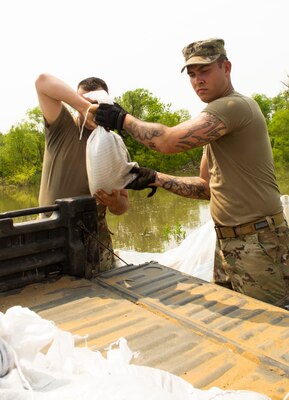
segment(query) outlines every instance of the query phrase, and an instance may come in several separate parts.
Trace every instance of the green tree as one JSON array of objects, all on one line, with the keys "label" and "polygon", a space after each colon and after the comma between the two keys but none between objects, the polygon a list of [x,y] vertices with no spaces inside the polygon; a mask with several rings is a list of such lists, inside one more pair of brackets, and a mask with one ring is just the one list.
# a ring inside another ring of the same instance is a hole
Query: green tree
[{"label": "green tree", "polygon": [[7,134],[1,135],[0,146],[0,172],[2,180],[3,181],[8,184],[26,184],[38,182],[41,174],[44,149],[44,144],[43,123],[40,117],[41,114],[39,108],[36,108],[27,112],[27,117],[16,125],[11,127]]},{"label": "green tree", "polygon": [[253,98],[257,101],[266,120],[272,147],[275,165],[279,168],[287,169],[289,161],[289,92],[288,85],[284,83],[286,89],[282,91],[276,96],[270,98],[264,95],[254,95]]},{"label": "green tree", "polygon": [[272,99],[268,97],[264,94],[255,94],[252,96],[258,104],[266,120],[267,123],[267,125],[270,120],[272,116],[273,108],[273,104]]},{"label": "green tree", "polygon": [[0,134],[0,180],[2,185],[4,184],[5,180],[5,173],[7,170],[6,160],[5,153],[5,135],[1,133]]},{"label": "green tree", "polygon": [[275,112],[271,120],[268,125],[268,128],[271,140],[273,151],[275,164],[279,167],[284,166],[282,167],[288,166],[289,160],[289,108],[285,109],[281,109]]}]

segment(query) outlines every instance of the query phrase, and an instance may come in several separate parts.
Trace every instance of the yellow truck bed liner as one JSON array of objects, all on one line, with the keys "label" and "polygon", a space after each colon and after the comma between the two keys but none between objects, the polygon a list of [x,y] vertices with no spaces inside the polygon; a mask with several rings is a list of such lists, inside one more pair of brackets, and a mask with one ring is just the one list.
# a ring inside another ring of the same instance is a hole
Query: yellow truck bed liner
[{"label": "yellow truck bed liner", "polygon": [[[82,279],[66,276],[42,283],[31,284],[23,288],[0,293],[0,311],[5,312],[10,306],[19,305],[32,309],[44,318],[55,322],[57,326],[72,333],[88,337],[88,346],[104,352],[107,346],[121,337],[125,337],[131,350],[139,352],[139,356],[132,363],[159,368],[180,376],[199,389],[207,389],[214,386],[224,389],[243,389],[252,390],[265,394],[275,400],[282,400],[289,389],[289,312],[168,268],[155,262],[135,266],[126,266],[100,274],[92,280]],[[83,346],[85,341],[79,340],[77,344]]]}]

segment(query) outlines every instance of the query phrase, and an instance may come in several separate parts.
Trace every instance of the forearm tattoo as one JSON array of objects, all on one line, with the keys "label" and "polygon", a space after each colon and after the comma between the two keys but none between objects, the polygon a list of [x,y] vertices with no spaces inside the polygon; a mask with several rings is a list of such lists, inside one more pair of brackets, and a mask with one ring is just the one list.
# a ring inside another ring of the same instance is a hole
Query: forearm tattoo
[{"label": "forearm tattoo", "polygon": [[164,127],[160,124],[156,124],[150,125],[145,122],[139,120],[135,120],[133,121],[128,123],[127,128],[127,130],[133,138],[141,143],[145,144],[148,147],[152,149],[156,150],[156,146],[154,142],[154,138],[162,136],[162,135],[164,131]]},{"label": "forearm tattoo", "polygon": [[[184,151],[194,148],[203,146],[203,145],[216,140],[224,134],[225,127],[222,121],[221,121],[216,117],[208,113],[204,113],[202,118],[197,119],[190,125],[188,120],[186,129],[185,125],[179,129],[185,133],[177,139],[175,146],[176,149],[181,149]],[[155,138],[159,138],[164,135],[166,128],[164,125],[155,123],[151,124],[135,119],[128,122],[126,129],[134,139],[142,143],[151,149],[158,150],[155,142]],[[172,139],[173,141],[174,136],[173,134]]]},{"label": "forearm tattoo", "polygon": [[210,200],[210,194],[209,185],[204,181],[197,177],[189,177],[191,178],[186,177],[182,178],[183,177],[175,177],[166,175],[166,176],[157,178],[158,184],[161,187],[180,196],[190,198],[197,199]]}]

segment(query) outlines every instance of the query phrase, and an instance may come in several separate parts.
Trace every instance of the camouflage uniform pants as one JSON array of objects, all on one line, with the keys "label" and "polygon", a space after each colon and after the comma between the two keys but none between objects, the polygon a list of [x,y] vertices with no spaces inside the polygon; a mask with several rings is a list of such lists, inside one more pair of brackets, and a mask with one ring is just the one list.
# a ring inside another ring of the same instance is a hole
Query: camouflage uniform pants
[{"label": "camouflage uniform pants", "polygon": [[84,241],[86,252],[86,277],[89,279],[95,276],[99,273],[114,268],[114,258],[111,234],[108,228],[106,218],[106,207],[98,205],[97,208],[97,215],[95,215],[95,223],[97,226],[97,231],[93,229],[84,229]]},{"label": "camouflage uniform pants", "polygon": [[99,243],[98,241],[99,249],[99,272],[105,271],[114,268],[114,262],[113,247],[112,243],[111,234],[108,228],[107,223],[105,216],[98,215],[98,237]]},{"label": "camouflage uniform pants", "polygon": [[214,270],[214,282],[218,284],[271,304],[282,307],[289,304],[289,230],[285,222],[276,227],[272,226],[253,234],[240,236],[236,238],[222,239],[217,239]]}]

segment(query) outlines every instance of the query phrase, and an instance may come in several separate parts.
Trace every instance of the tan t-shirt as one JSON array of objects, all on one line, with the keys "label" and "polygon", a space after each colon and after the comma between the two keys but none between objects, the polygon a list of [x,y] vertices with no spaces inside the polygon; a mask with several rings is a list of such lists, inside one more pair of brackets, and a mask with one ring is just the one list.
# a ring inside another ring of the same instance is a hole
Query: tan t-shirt
[{"label": "tan t-shirt", "polygon": [[79,130],[77,125],[69,111],[63,106],[62,110],[56,121],[49,126],[45,126],[45,132],[46,140],[40,189],[39,196],[39,202],[40,206],[50,205],[54,203],[56,199],[85,195],[90,195],[86,167],[86,145],[87,139],[90,133],[88,130],[84,129],[81,142],[79,139]]},{"label": "tan t-shirt", "polygon": [[226,226],[234,226],[257,220],[265,216],[277,214],[283,210],[280,199],[280,193],[276,181],[271,147],[265,120],[257,103],[252,99],[235,92],[228,96],[209,103],[203,111],[211,114],[223,121],[227,129],[227,134],[206,146],[206,152],[210,176],[211,202],[211,215],[216,224]]}]

